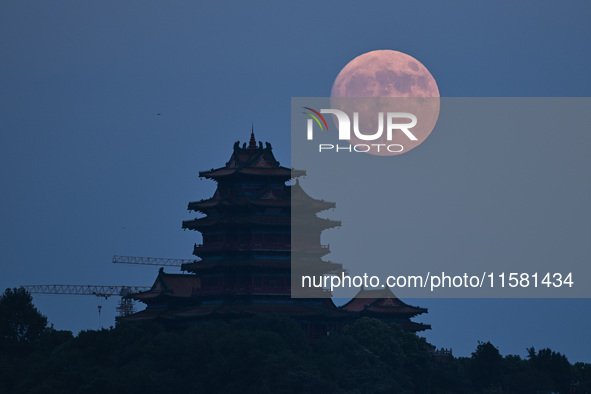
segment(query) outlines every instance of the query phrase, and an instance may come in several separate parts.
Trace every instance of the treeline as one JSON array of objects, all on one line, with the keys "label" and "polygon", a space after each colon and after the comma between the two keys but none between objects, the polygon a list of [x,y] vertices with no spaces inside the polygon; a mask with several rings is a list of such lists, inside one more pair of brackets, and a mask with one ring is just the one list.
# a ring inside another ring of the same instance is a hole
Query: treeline
[{"label": "treeline", "polygon": [[422,338],[376,320],[364,319],[314,344],[309,344],[297,323],[285,317],[270,316],[230,321],[211,321],[181,329],[171,330],[150,322],[118,325],[110,329],[82,331],[75,337],[71,332],[54,330],[32,304],[31,296],[22,289],[8,289],[0,298],[0,393],[159,393],[178,392],[201,393],[508,393],[591,392],[591,364],[570,364],[565,356],[547,349],[535,351],[532,347],[526,360],[514,355],[503,357],[490,342],[480,343],[470,358],[457,358],[437,352]]}]

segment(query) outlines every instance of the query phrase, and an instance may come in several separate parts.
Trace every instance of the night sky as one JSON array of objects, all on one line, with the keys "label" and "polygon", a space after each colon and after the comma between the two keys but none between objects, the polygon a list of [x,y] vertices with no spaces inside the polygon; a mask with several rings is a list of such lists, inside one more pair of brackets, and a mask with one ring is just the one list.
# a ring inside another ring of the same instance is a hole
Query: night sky
[{"label": "night sky", "polygon": [[[39,284],[152,285],[159,267],[117,265],[110,263],[113,255],[191,258],[193,242],[200,243],[200,234],[181,230],[181,222],[195,216],[186,210],[188,202],[212,196],[215,182],[197,179],[198,171],[223,166],[230,157],[235,140],[248,141],[252,123],[258,140],[270,142],[281,165],[290,164],[290,103],[292,97],[327,97],[338,72],[357,55],[377,49],[391,49],[410,54],[426,66],[436,80],[442,97],[587,97],[591,91],[590,59],[591,7],[587,2],[431,2],[221,2],[201,4],[194,2],[31,2],[1,3],[0,8],[0,201],[1,205],[0,288]],[[526,355],[526,347],[547,348],[564,353],[571,362],[591,362],[590,299],[527,300],[463,300],[413,299],[408,302],[429,308],[429,314],[414,319],[434,327],[423,335],[437,347],[452,348],[455,355],[469,355],[479,341],[491,341],[504,354]],[[34,295],[34,303],[56,328],[77,331],[113,325],[117,300],[83,296]],[[557,161],[568,154],[569,133],[585,133],[589,130],[555,130],[557,151],[547,159]],[[590,239],[590,223],[569,230]],[[100,324],[96,306],[103,306]],[[528,162],[528,149],[523,150],[523,162]]]}]

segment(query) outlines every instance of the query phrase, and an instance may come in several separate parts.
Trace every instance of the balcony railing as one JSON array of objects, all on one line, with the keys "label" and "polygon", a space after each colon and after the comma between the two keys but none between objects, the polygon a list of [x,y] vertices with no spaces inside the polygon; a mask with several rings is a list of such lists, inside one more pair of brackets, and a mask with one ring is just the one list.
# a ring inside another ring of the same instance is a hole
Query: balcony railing
[{"label": "balcony railing", "polygon": [[[194,252],[203,251],[217,251],[240,250],[291,250],[293,246],[289,243],[271,243],[267,242],[263,243],[257,243],[252,242],[248,243],[216,243],[204,245],[205,244],[194,245]],[[315,250],[327,252],[330,248],[330,244],[322,244],[313,246],[311,245],[301,244],[297,246],[298,250],[317,251]]]}]

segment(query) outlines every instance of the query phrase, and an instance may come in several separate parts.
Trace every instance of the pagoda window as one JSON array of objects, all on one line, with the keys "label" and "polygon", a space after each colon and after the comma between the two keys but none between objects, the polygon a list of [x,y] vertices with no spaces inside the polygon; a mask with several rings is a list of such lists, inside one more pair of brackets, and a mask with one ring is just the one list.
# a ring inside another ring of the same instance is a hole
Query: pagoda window
[{"label": "pagoda window", "polygon": [[242,290],[249,288],[249,281],[247,277],[241,276],[239,279],[239,288]]},{"label": "pagoda window", "polygon": [[203,281],[205,282],[204,287],[205,288],[211,290],[215,289],[219,289],[220,285],[220,278],[214,277],[210,277]]},{"label": "pagoda window", "polygon": [[224,279],[224,286],[226,290],[232,289],[232,288],[236,287],[236,277],[234,276],[226,276]]}]

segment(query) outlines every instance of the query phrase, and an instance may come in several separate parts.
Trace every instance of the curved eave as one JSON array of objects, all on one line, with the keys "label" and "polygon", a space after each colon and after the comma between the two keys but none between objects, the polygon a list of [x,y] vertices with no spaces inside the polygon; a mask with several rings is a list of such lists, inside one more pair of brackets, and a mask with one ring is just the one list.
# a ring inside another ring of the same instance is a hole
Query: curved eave
[{"label": "curved eave", "polygon": [[[223,260],[221,261],[211,261],[207,262],[201,261],[181,265],[181,269],[185,271],[193,272],[218,268],[258,268],[291,269],[292,265],[291,261],[285,261],[249,260],[244,261],[228,260]],[[323,272],[328,272],[327,270],[342,272],[342,264],[326,261],[322,261],[318,263],[316,263],[311,267],[317,268]]]},{"label": "curved eave", "polygon": [[152,301],[160,299],[171,298],[186,298],[186,296],[180,295],[175,295],[171,293],[163,291],[156,292],[150,291],[146,291],[148,292],[138,293],[130,297],[133,299],[144,302],[148,301]]},{"label": "curved eave", "polygon": [[189,203],[187,208],[190,211],[200,212],[206,214],[210,210],[216,208],[221,208],[230,207],[228,208],[237,207],[241,207],[247,204],[246,202],[237,200],[223,199],[211,199],[207,200],[203,200]]},{"label": "curved eave", "polygon": [[265,168],[254,168],[250,167],[238,168],[232,168],[222,167],[217,169],[213,169],[209,171],[205,171],[199,172],[199,177],[216,180],[220,178],[225,178],[237,175],[271,177],[278,177],[286,179],[286,180],[306,175],[306,171],[291,169],[285,167]]},{"label": "curved eave", "polygon": [[[197,230],[201,228],[210,227],[218,225],[248,225],[252,224],[270,226],[279,226],[283,227],[292,225],[292,219],[290,216],[286,216],[266,217],[262,216],[240,217],[234,217],[226,216],[221,218],[216,218],[206,217],[189,220],[182,222],[182,228]],[[342,222],[322,218],[314,217],[305,221],[296,221],[293,225],[296,226],[303,226],[307,228],[326,229],[340,226]]]},{"label": "curved eave", "polygon": [[407,321],[409,322],[398,323],[404,330],[412,332],[417,332],[421,331],[430,330],[431,329],[431,325],[427,324],[412,322],[413,321]]},{"label": "curved eave", "polygon": [[336,203],[332,202],[328,202],[320,200],[301,200],[297,197],[293,197],[290,201],[291,207],[300,210],[308,210],[314,212],[320,212],[325,210],[332,209],[336,207]]},{"label": "curved eave", "polygon": [[296,233],[298,227],[302,227],[305,229],[326,229],[338,227],[342,226],[342,222],[334,220],[315,217],[315,220],[293,220],[291,224],[292,228],[296,229]]},{"label": "curved eave", "polygon": [[153,320],[157,318],[161,312],[160,311],[148,310],[144,310],[135,313],[129,316],[124,316],[116,317],[117,322],[118,321],[132,321],[149,320]]},{"label": "curved eave", "polygon": [[204,212],[209,209],[218,208],[223,208],[227,207],[231,208],[236,207],[243,207],[249,205],[260,207],[276,208],[277,207],[286,208],[291,206],[291,201],[288,199],[268,199],[248,200],[244,199],[243,201],[235,200],[209,200],[205,200],[188,203],[188,210],[198,212]]},{"label": "curved eave", "polygon": [[264,199],[240,201],[222,200],[209,200],[190,202],[188,205],[187,210],[207,214],[208,210],[219,208],[228,208],[250,206],[256,207],[281,208],[286,208],[295,209],[299,212],[305,211],[314,214],[330,209],[335,208],[336,204],[334,203],[320,201],[308,202],[303,202],[286,199]]},{"label": "curved eave", "polygon": [[210,199],[211,200],[194,201],[196,202],[189,202],[188,206],[188,210],[191,211],[202,212],[203,209],[209,209],[214,208],[220,205],[222,201],[218,200],[214,200]]},{"label": "curved eave", "polygon": [[358,312],[370,317],[381,318],[391,316],[402,316],[410,318],[428,312],[423,308],[417,308],[409,307],[393,308],[371,307],[363,311]]}]

